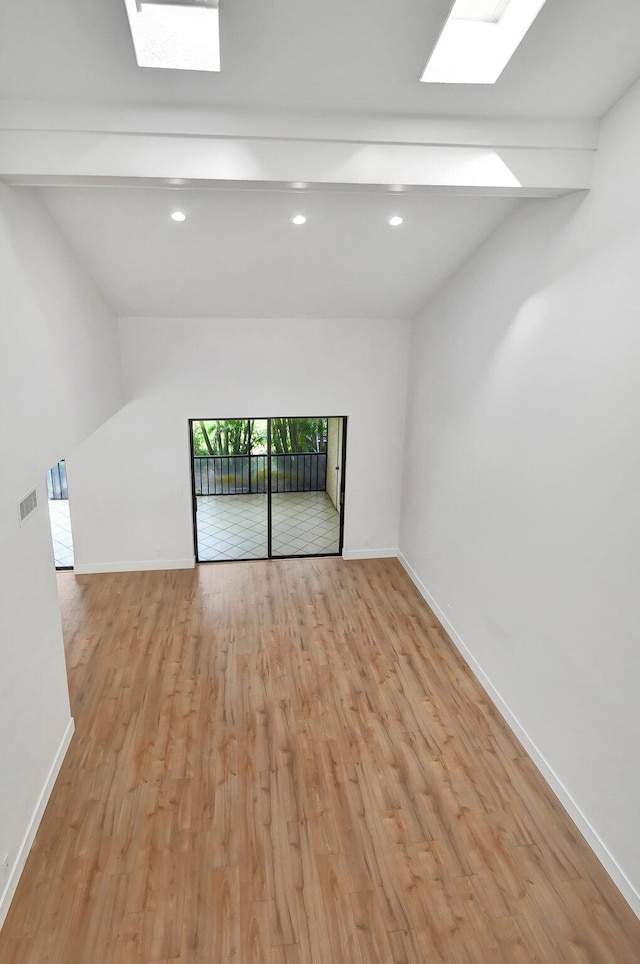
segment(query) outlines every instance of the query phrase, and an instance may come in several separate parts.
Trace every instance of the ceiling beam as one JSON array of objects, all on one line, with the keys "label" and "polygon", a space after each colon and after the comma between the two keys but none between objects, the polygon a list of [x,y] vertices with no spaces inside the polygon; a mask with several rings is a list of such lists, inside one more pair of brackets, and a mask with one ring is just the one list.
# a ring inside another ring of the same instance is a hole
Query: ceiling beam
[{"label": "ceiling beam", "polygon": [[519,143],[481,143],[478,137],[459,143],[430,143],[281,136],[233,136],[226,134],[186,134],[109,131],[22,129],[0,129],[0,178],[10,184],[131,183],[172,185],[214,186],[238,184],[282,187],[398,189],[522,197],[551,197],[589,188],[594,152],[593,146],[565,146]]},{"label": "ceiling beam", "polygon": [[562,148],[596,150],[598,143],[600,121],[587,119],[522,119],[487,117],[347,114],[259,110],[206,109],[190,107],[81,104],[77,102],[0,100],[0,129],[165,134],[197,136],[270,138],[440,145]]}]

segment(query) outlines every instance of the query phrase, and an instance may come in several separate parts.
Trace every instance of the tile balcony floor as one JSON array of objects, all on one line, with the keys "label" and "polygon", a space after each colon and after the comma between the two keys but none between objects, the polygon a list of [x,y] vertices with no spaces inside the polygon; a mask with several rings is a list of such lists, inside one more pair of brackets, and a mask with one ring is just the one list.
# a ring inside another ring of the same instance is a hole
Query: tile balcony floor
[{"label": "tile balcony floor", "polygon": [[[267,498],[266,494],[223,496],[197,496],[197,510],[198,557],[200,561],[212,561],[267,558]],[[326,492],[305,492],[301,493],[273,493],[272,498],[272,552],[274,556],[335,554],[339,551],[339,515]]]},{"label": "tile balcony floor", "polygon": [[74,561],[73,543],[70,520],[68,499],[62,500],[49,500],[49,509],[55,564],[57,568],[64,568],[73,567]]}]

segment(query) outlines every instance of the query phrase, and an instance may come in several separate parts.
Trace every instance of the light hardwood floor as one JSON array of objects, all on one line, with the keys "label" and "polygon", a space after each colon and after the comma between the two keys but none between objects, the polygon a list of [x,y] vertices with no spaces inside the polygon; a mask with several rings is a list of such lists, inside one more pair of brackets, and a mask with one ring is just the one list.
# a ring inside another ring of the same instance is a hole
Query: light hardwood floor
[{"label": "light hardwood floor", "polygon": [[225,964],[424,964],[428,962],[596,962],[622,964],[640,961],[640,925],[485,695],[396,561],[317,560],[219,564],[191,571],[59,577],[76,732],[0,939],[1,963],[115,964],[157,962]]}]

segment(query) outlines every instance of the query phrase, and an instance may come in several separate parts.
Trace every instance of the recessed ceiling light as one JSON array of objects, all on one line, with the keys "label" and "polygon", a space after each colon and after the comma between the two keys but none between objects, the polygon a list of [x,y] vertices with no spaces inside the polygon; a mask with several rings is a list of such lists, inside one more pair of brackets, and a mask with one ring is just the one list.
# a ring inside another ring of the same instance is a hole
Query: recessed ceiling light
[{"label": "recessed ceiling light", "polygon": [[186,216],[184,212],[180,211],[174,211],[171,215],[172,220],[176,222],[182,222],[186,220]]},{"label": "recessed ceiling light", "polygon": [[300,214],[291,217],[290,220],[294,225],[301,225],[305,223],[307,219],[304,215]]},{"label": "recessed ceiling light", "polygon": [[402,224],[403,222],[403,218],[399,216],[394,216],[389,219],[389,222],[388,222],[390,226],[398,226]]},{"label": "recessed ceiling light", "polygon": [[483,84],[494,84],[508,63],[547,0],[456,0],[431,55],[420,81],[434,83]]},{"label": "recessed ceiling light", "polygon": [[220,71],[220,65],[218,0],[124,0],[127,11],[137,63],[142,67],[205,71]]}]

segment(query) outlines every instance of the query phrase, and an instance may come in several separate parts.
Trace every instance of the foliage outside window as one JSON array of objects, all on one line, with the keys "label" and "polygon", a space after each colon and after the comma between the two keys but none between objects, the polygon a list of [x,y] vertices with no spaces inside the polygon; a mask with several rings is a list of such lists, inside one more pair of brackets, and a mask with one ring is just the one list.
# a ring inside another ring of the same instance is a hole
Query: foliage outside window
[{"label": "foliage outside window", "polygon": [[[199,420],[193,423],[194,452],[196,456],[227,456],[255,454],[264,454],[267,450],[267,420],[230,419],[232,420]],[[272,450],[274,454],[293,454],[326,452],[327,440],[327,418],[273,418],[271,422],[272,432]]]}]

